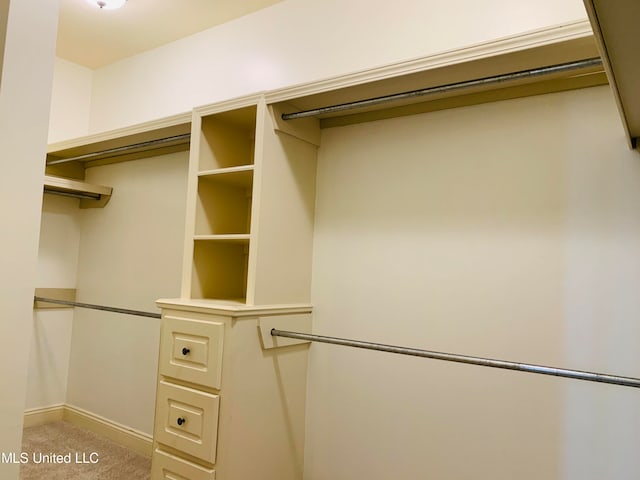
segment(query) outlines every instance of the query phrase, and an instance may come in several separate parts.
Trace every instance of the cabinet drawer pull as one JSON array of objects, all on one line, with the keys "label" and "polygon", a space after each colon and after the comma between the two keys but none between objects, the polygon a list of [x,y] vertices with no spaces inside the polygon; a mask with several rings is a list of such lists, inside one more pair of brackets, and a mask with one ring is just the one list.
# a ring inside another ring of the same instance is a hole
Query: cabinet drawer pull
[{"label": "cabinet drawer pull", "polygon": [[186,347],[182,348],[182,355],[185,356],[189,354],[190,353],[190,349]]},{"label": "cabinet drawer pull", "polygon": [[177,420],[177,424],[180,426],[182,426],[186,421],[186,419],[181,417],[180,416]]}]

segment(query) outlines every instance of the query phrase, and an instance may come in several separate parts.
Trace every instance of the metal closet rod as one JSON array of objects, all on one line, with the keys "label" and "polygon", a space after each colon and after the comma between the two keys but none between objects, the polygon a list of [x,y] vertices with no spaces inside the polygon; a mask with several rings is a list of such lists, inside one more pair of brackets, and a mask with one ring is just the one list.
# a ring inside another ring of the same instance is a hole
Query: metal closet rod
[{"label": "metal closet rod", "polygon": [[270,335],[281,337],[347,346],[366,349],[433,359],[504,369],[562,377],[595,382],[612,384],[630,387],[640,388],[640,379],[636,378],[559,368],[478,357],[430,351],[361,341],[272,329]]},{"label": "metal closet rod", "polygon": [[78,160],[87,161],[93,158],[100,157],[110,157],[124,155],[133,150],[150,147],[160,147],[165,144],[170,143],[177,142],[190,139],[191,133],[147,141],[115,148],[107,149],[96,152],[49,161],[45,165],[54,165]]},{"label": "metal closet rod", "polygon": [[44,193],[57,195],[83,199],[98,200],[102,199],[100,194],[85,193],[67,192],[48,188],[44,187]]},{"label": "metal closet rod", "polygon": [[34,296],[34,301],[44,302],[89,309],[125,314],[130,315],[161,319],[161,314],[136,310],[135,310],[92,304],[83,303],[71,301]]},{"label": "metal closet rod", "polygon": [[355,109],[374,106],[389,102],[415,98],[440,93],[445,93],[475,87],[487,86],[512,81],[532,78],[598,66],[602,66],[602,60],[597,57],[588,59],[543,67],[511,73],[487,77],[437,86],[362,100],[292,113],[282,114],[282,120],[290,120]]}]

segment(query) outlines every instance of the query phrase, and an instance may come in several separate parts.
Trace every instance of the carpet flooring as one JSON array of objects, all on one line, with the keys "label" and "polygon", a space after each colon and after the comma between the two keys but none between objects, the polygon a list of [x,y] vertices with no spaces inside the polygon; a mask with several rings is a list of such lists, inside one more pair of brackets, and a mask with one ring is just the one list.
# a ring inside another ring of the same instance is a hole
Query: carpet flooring
[{"label": "carpet flooring", "polygon": [[22,461],[19,480],[150,480],[151,459],[130,450],[94,433],[66,422],[55,422],[35,427],[25,428],[23,434]]}]

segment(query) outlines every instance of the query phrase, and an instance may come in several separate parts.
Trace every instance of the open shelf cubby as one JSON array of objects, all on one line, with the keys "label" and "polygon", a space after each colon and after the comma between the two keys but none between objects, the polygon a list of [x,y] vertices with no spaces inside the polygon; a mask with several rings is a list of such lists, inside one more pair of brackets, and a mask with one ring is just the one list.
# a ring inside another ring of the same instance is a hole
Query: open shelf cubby
[{"label": "open shelf cubby", "polygon": [[246,284],[248,263],[249,240],[240,238],[230,239],[196,239],[194,241],[194,257],[191,288],[191,298],[202,299],[211,299],[232,300],[245,302],[247,288]]},{"label": "open shelf cubby", "polygon": [[253,166],[245,166],[209,171],[199,174],[196,208],[195,235],[240,234],[248,234],[251,220],[251,202],[253,179]]},{"label": "open shelf cubby", "polygon": [[213,114],[202,117],[200,150],[198,170],[203,171],[253,164],[257,107],[254,105],[220,113]]}]

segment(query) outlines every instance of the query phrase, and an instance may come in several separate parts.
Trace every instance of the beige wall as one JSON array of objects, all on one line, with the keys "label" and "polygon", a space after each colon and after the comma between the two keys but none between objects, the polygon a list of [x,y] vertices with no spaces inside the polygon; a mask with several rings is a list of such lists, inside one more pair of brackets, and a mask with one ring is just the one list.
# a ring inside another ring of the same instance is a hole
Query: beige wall
[{"label": "beige wall", "polygon": [[[625,376],[640,377],[640,298],[637,293],[640,280],[640,153],[626,149],[624,132],[609,92],[603,87],[592,95],[574,96],[569,104],[573,107],[567,114],[566,121],[571,127],[571,144],[565,148],[567,169],[570,173],[566,187],[568,213],[565,241],[565,349],[566,363],[582,369],[617,373]],[[626,480],[640,477],[640,459],[635,448],[639,441],[640,413],[637,390],[577,382],[565,382],[563,427],[564,431],[565,479],[596,480],[606,478]]]},{"label": "beige wall", "polygon": [[[43,158],[45,153],[57,20],[57,1],[43,2],[32,0],[11,1],[9,8],[7,25],[0,25],[0,36],[5,35],[2,75],[0,87],[0,142],[3,150],[2,161],[3,173],[0,177],[0,216],[2,223],[0,258],[0,350],[0,452],[19,452],[20,448],[27,377],[27,367],[32,328],[33,289],[35,284],[38,237],[42,191]],[[18,465],[2,463],[0,467],[0,477],[9,480],[18,478]]]},{"label": "beige wall", "polygon": [[54,69],[54,80],[52,90],[52,97],[50,113],[50,124],[48,142],[52,143],[82,136],[88,133],[91,102],[93,71],[87,68],[56,57]]},{"label": "beige wall", "polygon": [[[314,331],[323,334],[458,353],[637,376],[640,346],[637,316],[640,305],[635,287],[640,279],[640,231],[640,171],[638,154],[627,150],[613,100],[606,86],[592,89],[496,103],[323,131],[319,164],[313,282]],[[638,478],[640,466],[635,450],[640,409],[633,390],[523,374],[316,344],[312,348],[309,382],[305,479],[412,478],[571,479]]]},{"label": "beige wall", "polygon": [[[114,187],[113,196],[105,208],[82,210],[80,220],[80,253],[78,267],[78,301],[155,312],[159,312],[154,302],[161,297],[179,297],[182,261],[188,153],[182,152],[163,156],[87,169],[87,181]],[[151,434],[153,421],[159,340],[159,320],[88,310],[77,309],[75,313],[69,370],[68,403],[134,429]]]},{"label": "beige wall", "polygon": [[[46,309],[34,311],[34,332],[31,341],[26,402],[25,409],[39,408],[65,403],[66,396],[72,326],[74,310],[69,308],[62,309]],[[47,288],[76,288],[76,281],[80,236],[80,219],[79,200],[55,195],[43,195],[36,287]]]},{"label": "beige wall", "polygon": [[[34,317],[34,333],[31,340],[26,403],[25,408],[30,409],[60,404],[66,401],[68,371],[74,310],[70,309],[36,310]],[[78,200],[54,195],[43,195],[36,287],[51,288],[76,288],[80,234],[80,213]],[[48,138],[48,143],[86,135],[88,129],[92,71],[61,59],[55,58]]]}]

